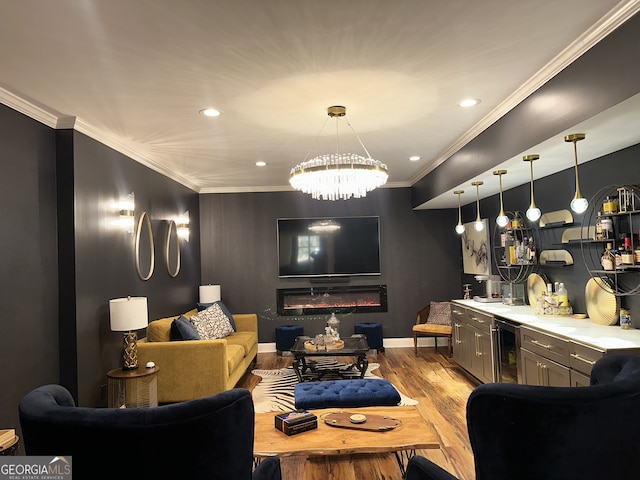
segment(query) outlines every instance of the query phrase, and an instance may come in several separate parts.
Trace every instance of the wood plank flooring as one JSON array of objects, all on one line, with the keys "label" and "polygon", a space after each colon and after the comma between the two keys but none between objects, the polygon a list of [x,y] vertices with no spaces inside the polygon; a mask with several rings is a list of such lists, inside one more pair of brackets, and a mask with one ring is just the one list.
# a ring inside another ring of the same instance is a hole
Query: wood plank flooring
[{"label": "wood plank flooring", "polygon": [[[475,480],[473,457],[467,434],[465,413],[467,398],[477,384],[469,378],[455,362],[433,348],[425,347],[419,349],[416,357],[412,348],[393,348],[381,353],[368,355],[369,363],[377,363],[381,366],[375,373],[391,382],[403,393],[420,401],[419,406],[438,434],[441,446],[439,450],[417,450],[418,454],[425,456],[462,480]],[[283,480],[390,480],[400,479],[399,467],[393,454],[378,455],[361,455],[329,457],[289,457],[281,459]],[[255,369],[278,369],[292,365],[292,356],[280,356],[275,353],[259,353]],[[248,372],[238,386],[252,390],[261,380]]]}]

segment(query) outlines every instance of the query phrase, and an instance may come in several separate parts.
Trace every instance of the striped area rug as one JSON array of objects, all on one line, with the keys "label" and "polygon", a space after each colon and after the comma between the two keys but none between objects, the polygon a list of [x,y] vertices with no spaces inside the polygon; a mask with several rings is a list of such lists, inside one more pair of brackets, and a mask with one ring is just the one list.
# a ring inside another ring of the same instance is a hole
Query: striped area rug
[{"label": "striped area rug", "polygon": [[[294,388],[298,381],[296,374],[292,367],[282,369],[270,370],[252,370],[251,373],[262,378],[260,382],[251,393],[254,401],[255,413],[263,413],[295,410]],[[334,369],[347,366],[330,358],[321,358],[316,361],[316,369]],[[399,392],[401,397],[400,406],[417,405],[417,401]],[[379,368],[379,364],[370,363],[365,374],[364,378],[381,378],[370,372]],[[355,370],[348,375],[359,379],[359,371]],[[326,375],[323,380],[338,379],[342,377]]]}]

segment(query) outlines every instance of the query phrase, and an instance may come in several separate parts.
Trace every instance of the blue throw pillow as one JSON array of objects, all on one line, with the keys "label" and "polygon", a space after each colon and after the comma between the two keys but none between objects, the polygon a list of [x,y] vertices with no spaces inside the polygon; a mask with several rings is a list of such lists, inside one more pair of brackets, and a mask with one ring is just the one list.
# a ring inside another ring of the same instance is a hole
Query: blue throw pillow
[{"label": "blue throw pillow", "polygon": [[237,331],[235,323],[232,315],[228,309],[223,303],[222,301],[215,301],[217,302],[205,303],[197,303],[197,310],[200,311],[206,310],[206,309],[215,304],[218,304],[221,309],[228,319],[234,331]]},{"label": "blue throw pillow", "polygon": [[171,341],[194,340],[199,340],[200,337],[195,329],[189,320],[185,316],[180,316],[173,321],[171,325]]}]

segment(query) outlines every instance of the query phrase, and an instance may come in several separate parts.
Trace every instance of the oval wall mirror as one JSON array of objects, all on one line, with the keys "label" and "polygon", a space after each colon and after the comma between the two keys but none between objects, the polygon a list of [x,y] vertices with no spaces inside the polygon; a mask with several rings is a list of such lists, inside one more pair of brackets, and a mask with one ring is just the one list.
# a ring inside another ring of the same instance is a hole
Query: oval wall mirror
[{"label": "oval wall mirror", "polygon": [[[150,219],[146,211],[140,215],[137,227],[135,241],[135,261],[137,273],[141,279],[145,281],[150,279],[153,273],[155,264],[154,244],[153,233]],[[143,274],[141,270],[141,256],[140,252],[141,248],[141,239],[143,232],[143,226],[146,234],[148,247],[146,253],[149,259],[146,266],[147,273]]]},{"label": "oval wall mirror", "polygon": [[165,244],[165,261],[169,275],[174,278],[179,274],[181,264],[180,263],[180,245],[176,222],[170,219],[168,226]]}]

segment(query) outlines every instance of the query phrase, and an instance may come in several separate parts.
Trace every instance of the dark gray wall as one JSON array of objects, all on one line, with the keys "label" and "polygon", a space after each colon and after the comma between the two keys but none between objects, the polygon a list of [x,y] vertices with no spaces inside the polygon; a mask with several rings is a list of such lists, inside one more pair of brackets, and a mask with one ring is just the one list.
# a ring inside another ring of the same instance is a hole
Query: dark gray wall
[{"label": "dark gray wall", "polygon": [[[458,214],[454,211],[412,211],[410,203],[410,188],[380,189],[368,194],[366,198],[332,202],[312,200],[308,195],[297,192],[228,194],[201,194],[202,272],[203,283],[221,283],[222,299],[233,312],[254,312],[259,314],[259,336],[261,342],[274,342],[274,326],[299,322],[305,327],[306,335],[320,333],[328,316],[278,317],[276,313],[276,289],[283,287],[302,287],[311,285],[308,279],[279,279],[277,272],[276,218],[376,215],[380,217],[381,241],[381,276],[350,277],[350,285],[387,284],[389,311],[384,313],[356,314],[341,317],[343,331],[349,333],[354,323],[367,321],[382,322],[384,337],[409,337],[417,308],[432,300],[442,300],[460,296],[460,254],[459,241],[453,230]],[[332,285],[340,281],[332,281],[322,285]]]},{"label": "dark gray wall", "polygon": [[[61,312],[61,323],[76,331],[78,395],[79,402],[84,405],[94,405],[104,402],[101,386],[105,383],[107,370],[121,366],[122,334],[110,332],[108,301],[112,298],[131,296],[147,296],[150,320],[185,311],[194,307],[200,278],[199,205],[197,193],[105,146],[75,131],[73,137],[73,157],[75,273],[75,312]],[[113,226],[110,222],[118,216],[110,208],[111,202],[134,191],[136,207],[136,224],[141,213],[145,210],[151,219],[155,246],[155,270],[148,282],[140,279],[135,268],[134,237]],[[164,257],[165,239],[169,220],[177,217],[187,210],[190,214],[190,241],[181,244],[181,271],[175,279],[169,275]],[[61,291],[68,292],[73,286],[68,283],[60,284]]]},{"label": "dark gray wall", "polygon": [[0,231],[0,298],[4,311],[0,319],[0,350],[1,354],[0,383],[0,428],[12,428],[18,425],[17,404],[24,393],[39,385],[58,382],[58,313],[55,160],[55,136],[53,130],[0,104],[0,200],[5,224]]}]

